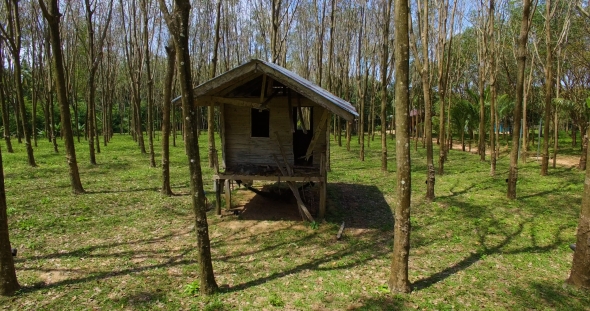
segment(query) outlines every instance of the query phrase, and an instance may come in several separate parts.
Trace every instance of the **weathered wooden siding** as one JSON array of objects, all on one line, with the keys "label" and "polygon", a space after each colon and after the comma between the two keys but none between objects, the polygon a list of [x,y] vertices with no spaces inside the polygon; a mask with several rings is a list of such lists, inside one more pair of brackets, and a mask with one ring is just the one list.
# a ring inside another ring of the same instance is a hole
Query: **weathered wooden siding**
[{"label": "weathered wooden siding", "polygon": [[[251,108],[226,104],[222,110],[224,113],[224,118],[225,133],[224,137],[225,145],[223,149],[226,166],[231,167],[238,164],[275,165],[274,154],[280,159],[282,158],[279,147],[276,133],[278,133],[279,138],[289,162],[292,165],[294,161],[293,156],[293,150],[291,126],[287,98],[274,98],[268,103],[270,123],[270,137],[251,137],[251,118],[250,114]],[[313,123],[314,131],[318,124],[322,115],[324,108],[302,97],[301,106],[313,106]],[[325,131],[323,131],[314,149],[314,157],[313,162],[314,166],[319,168],[320,162],[320,153],[325,150]],[[292,103],[295,108],[297,102],[293,99]],[[242,100],[253,100],[245,98]]]}]

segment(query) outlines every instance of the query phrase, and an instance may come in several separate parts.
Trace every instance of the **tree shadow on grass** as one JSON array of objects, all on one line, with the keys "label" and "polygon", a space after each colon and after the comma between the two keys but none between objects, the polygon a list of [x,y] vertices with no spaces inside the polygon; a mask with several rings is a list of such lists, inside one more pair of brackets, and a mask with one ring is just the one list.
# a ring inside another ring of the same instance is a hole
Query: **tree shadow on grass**
[{"label": "tree shadow on grass", "polygon": [[[425,289],[459,272],[467,269],[487,255],[502,254],[541,253],[545,253],[558,248],[566,243],[561,238],[561,234],[566,228],[561,226],[554,235],[553,241],[551,244],[539,246],[533,234],[531,237],[530,246],[521,247],[513,249],[507,249],[507,246],[516,238],[522,235],[526,225],[531,223],[535,220],[535,215],[520,222],[516,230],[512,231],[503,224],[502,219],[498,219],[493,214],[484,216],[489,220],[486,224],[481,224],[476,232],[478,240],[479,249],[455,264],[431,275],[417,281],[412,284],[413,290],[420,290]],[[469,217],[477,219],[482,219],[484,211],[480,209],[480,213],[472,214],[472,210],[478,208],[464,202],[454,202],[455,205],[463,206],[463,210],[467,211]],[[489,237],[498,235],[503,236],[502,240],[496,242]]]},{"label": "tree shadow on grass", "polygon": [[328,196],[330,200],[328,207],[331,213],[330,217],[326,220],[338,224],[344,220],[346,228],[392,230],[394,221],[391,209],[380,189],[376,186],[370,185],[339,183],[328,184]]},{"label": "tree shadow on grass", "polygon": [[561,286],[555,284],[536,282],[531,282],[528,287],[524,288],[520,287],[511,287],[510,292],[517,298],[513,300],[515,304],[515,309],[539,309],[550,308],[556,310],[561,310],[582,311],[587,310],[590,305],[590,297],[586,292],[572,288],[567,285]]},{"label": "tree shadow on grass", "polygon": [[403,310],[407,310],[411,309],[406,306],[406,300],[402,297],[398,296],[384,295],[377,298],[371,297],[362,298],[359,302],[354,305],[347,308],[347,310],[362,311],[379,311],[386,310],[390,311]]}]

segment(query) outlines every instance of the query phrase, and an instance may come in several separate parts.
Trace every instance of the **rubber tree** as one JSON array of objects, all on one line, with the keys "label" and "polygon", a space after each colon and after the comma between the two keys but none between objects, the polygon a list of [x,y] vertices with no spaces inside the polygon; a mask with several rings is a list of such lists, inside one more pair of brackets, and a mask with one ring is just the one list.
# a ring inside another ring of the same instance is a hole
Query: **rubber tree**
[{"label": "rubber tree", "polygon": [[516,91],[515,97],[516,99],[513,113],[512,146],[510,154],[510,162],[509,175],[507,181],[507,197],[510,199],[516,199],[516,187],[518,175],[518,158],[520,135],[522,108],[524,90],[527,41],[531,23],[530,18],[533,14],[532,12],[536,7],[532,8],[531,0],[523,0],[523,15],[518,39],[517,54],[517,68]]},{"label": "rubber tree", "polygon": [[432,78],[430,69],[429,48],[429,0],[417,0],[418,31],[420,36],[420,45],[421,49],[419,52],[418,48],[416,36],[413,31],[410,31],[411,46],[414,56],[414,62],[421,79],[424,102],[425,116],[424,125],[427,162],[427,178],[426,182],[427,186],[426,197],[427,201],[433,201],[435,197],[435,173],[432,134],[432,99],[431,86]]},{"label": "rubber tree", "polygon": [[407,293],[411,291],[410,283],[408,277],[408,268],[410,245],[410,219],[411,185],[410,140],[408,123],[410,96],[409,74],[410,70],[409,63],[409,23],[408,0],[395,0],[395,25],[395,46],[394,50],[395,70],[396,139],[396,161],[397,193],[395,206],[394,241],[390,277],[388,283],[391,293]]},{"label": "rubber tree", "polygon": [[27,128],[26,121],[26,114],[24,92],[22,80],[21,51],[22,44],[21,35],[22,26],[21,28],[20,17],[19,0],[6,0],[4,1],[7,12],[7,28],[4,27],[4,23],[0,23],[0,40],[4,40],[6,42],[12,57],[14,66],[13,70],[18,111],[22,125],[21,127],[25,141],[28,163],[32,168],[37,166],[34,158],[33,147],[31,143],[31,134]]},{"label": "rubber tree", "polygon": [[61,40],[60,33],[60,19],[62,15],[59,11],[58,0],[51,0],[47,8],[43,0],[39,0],[43,15],[49,25],[50,39],[53,61],[53,68],[55,87],[60,108],[61,124],[62,132],[64,137],[66,152],[66,157],[69,168],[69,172],[71,183],[73,194],[80,194],[85,192],[80,179],[71,124],[71,118],[69,106],[66,93],[66,87]]},{"label": "rubber tree", "polygon": [[168,11],[165,0],[159,0],[160,8],[163,14],[175,44],[177,65],[182,98],[183,118],[186,131],[185,136],[185,147],[188,161],[190,176],[191,200],[192,206],[195,216],[195,226],[197,238],[200,290],[202,294],[209,295],[219,291],[215,280],[211,258],[210,244],[206,212],[205,195],[203,188],[202,172],[200,160],[197,123],[197,116],[193,91],[188,36],[189,16],[191,8],[190,0],[174,0],[174,7],[173,12]]}]

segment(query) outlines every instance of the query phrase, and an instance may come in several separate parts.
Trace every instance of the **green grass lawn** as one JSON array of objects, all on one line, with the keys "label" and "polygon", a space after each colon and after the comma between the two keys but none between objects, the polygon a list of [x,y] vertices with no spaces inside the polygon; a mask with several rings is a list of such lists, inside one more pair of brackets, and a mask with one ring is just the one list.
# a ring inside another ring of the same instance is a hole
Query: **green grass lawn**
[{"label": "green grass lawn", "polygon": [[[408,295],[390,295],[386,287],[392,248],[393,217],[391,213],[395,196],[395,157],[393,140],[389,140],[390,168],[387,173],[380,172],[380,142],[374,141],[366,150],[366,162],[358,161],[358,147],[354,137],[350,153],[333,143],[328,192],[328,218],[317,227],[300,221],[268,220],[244,220],[239,216],[217,217],[212,210],[209,215],[213,265],[221,292],[211,297],[195,295],[194,282],[198,278],[195,247],[194,220],[188,195],[188,169],[183,146],[171,147],[171,168],[173,197],[164,197],[159,194],[161,168],[149,168],[149,159],[128,136],[116,136],[97,156],[98,166],[88,164],[87,143],[76,144],[82,181],[88,193],[76,196],[71,194],[62,141],[59,154],[53,154],[51,145],[43,139],[35,150],[38,168],[27,168],[24,146],[14,143],[16,154],[3,152],[11,242],[20,251],[16,261],[17,275],[22,288],[16,297],[0,298],[0,308],[11,310],[111,310],[115,309],[134,310],[160,309],[169,310],[448,310],[510,309],[589,310],[590,295],[564,285],[571,266],[572,252],[567,245],[574,242],[583,188],[583,173],[572,167],[551,168],[549,176],[541,177],[538,163],[531,162],[519,168],[518,201],[505,199],[508,157],[504,152],[498,162],[498,176],[490,177],[488,163],[479,161],[479,156],[455,150],[450,152],[445,175],[436,178],[436,202],[425,203],[425,149],[412,150],[413,182],[410,276],[415,291]],[[201,148],[205,188],[210,202],[214,200],[212,171],[207,168],[206,148]],[[347,225],[341,241],[334,238],[343,220]],[[235,198],[245,197],[245,190],[235,189]],[[564,150],[566,154],[574,157],[579,148]],[[201,146],[206,146],[206,135],[201,135]],[[156,140],[158,158],[160,148]]]}]

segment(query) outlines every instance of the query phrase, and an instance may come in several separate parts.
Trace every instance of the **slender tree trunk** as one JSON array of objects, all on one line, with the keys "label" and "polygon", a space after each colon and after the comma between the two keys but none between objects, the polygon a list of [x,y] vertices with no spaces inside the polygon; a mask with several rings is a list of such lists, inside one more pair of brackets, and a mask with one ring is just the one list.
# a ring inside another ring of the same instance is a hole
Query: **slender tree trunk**
[{"label": "slender tree trunk", "polygon": [[408,130],[409,100],[409,37],[408,0],[395,0],[395,17],[395,82],[396,124],[396,137],[397,193],[395,209],[394,242],[390,276],[388,284],[391,293],[407,293],[411,291],[408,275],[408,268],[410,245],[410,229],[411,177],[410,152],[410,142]]},{"label": "slender tree trunk", "polygon": [[43,14],[49,25],[53,60],[53,69],[57,95],[60,106],[61,122],[62,131],[64,136],[66,151],[66,158],[68,163],[72,190],[74,194],[80,194],[85,192],[82,186],[80,179],[76,157],[74,142],[71,125],[71,117],[66,92],[65,74],[64,72],[60,33],[60,19],[61,15],[57,0],[52,0],[49,4],[49,9],[48,11],[43,0],[38,0],[42,10]]},{"label": "slender tree trunk", "polygon": [[518,175],[518,153],[520,134],[522,107],[524,87],[526,58],[526,47],[528,39],[529,27],[529,17],[531,14],[531,0],[524,0],[523,7],[523,18],[521,22],[520,34],[518,39],[517,62],[517,70],[516,99],[513,117],[512,140],[512,146],[510,154],[510,165],[509,174],[507,182],[508,184],[507,197],[510,199],[516,199],[516,187]]},{"label": "slender tree trunk", "polygon": [[[574,253],[572,266],[568,283],[569,283],[581,288],[590,289],[590,170],[586,170],[584,190],[576,240],[576,249]],[[585,146],[586,157],[589,157],[589,151],[587,147],[588,143],[588,136],[590,135],[590,131],[588,131],[584,140]]]},{"label": "slender tree trunk", "polygon": [[552,109],[551,104],[553,96],[553,55],[551,43],[551,30],[550,26],[551,18],[551,9],[552,5],[550,0],[546,0],[545,32],[546,52],[545,73],[544,108],[544,124],[542,157],[541,168],[541,175],[545,177],[548,173],[549,155],[549,139]]},{"label": "slender tree trunk", "polygon": [[[552,167],[556,169],[556,162],[557,154],[559,146],[558,144],[559,138],[559,130],[558,123],[559,125],[558,112],[557,107],[555,107],[554,114],[554,139],[553,160]],[[557,71],[556,78],[560,80],[561,69],[560,65],[561,57],[561,49],[562,48],[558,47],[557,56]],[[556,98],[560,98],[560,83],[556,83]]]},{"label": "slender tree trunk", "polygon": [[170,127],[170,114],[172,95],[172,86],[174,78],[175,64],[175,53],[176,53],[173,40],[171,40],[165,48],[167,56],[167,69],[164,84],[164,92],[162,118],[162,186],[161,193],[168,196],[173,195],[170,184],[170,174],[169,151]]},{"label": "slender tree trunk", "polygon": [[0,296],[10,296],[20,289],[20,286],[17,280],[16,271],[14,265],[14,260],[12,255],[8,225],[7,206],[2,157],[1,150],[0,153]]},{"label": "slender tree trunk", "polygon": [[[0,102],[2,110],[2,115],[3,133],[7,148],[8,153],[14,153],[12,146],[10,134],[8,103],[5,94],[6,89],[5,86],[4,65],[3,50],[0,45]],[[1,40],[0,43],[1,46]]]},{"label": "slender tree trunk", "polygon": [[205,196],[203,188],[202,174],[200,161],[197,122],[196,117],[191,72],[188,36],[189,18],[191,6],[189,0],[174,0],[174,14],[169,13],[164,0],[159,0],[160,7],[164,14],[167,23],[175,43],[178,70],[181,88],[184,124],[186,128],[185,145],[189,165],[192,207],[195,214],[195,225],[197,237],[198,261],[201,293],[208,295],[215,293],[218,289],[214,276],[212,263],[206,211]]},{"label": "slender tree trunk", "polygon": [[490,158],[490,176],[496,176],[496,162],[497,158],[496,149],[496,142],[495,135],[497,91],[496,78],[497,74],[496,61],[497,52],[496,54],[495,29],[494,23],[495,19],[495,0],[490,0],[489,5],[489,11],[488,18],[489,22],[488,31],[489,45],[490,54],[489,52],[490,68],[489,76],[490,92],[490,149],[491,153]]},{"label": "slender tree trunk", "polygon": [[[381,170],[386,173],[388,165],[387,156],[388,158],[387,148],[387,124],[386,120],[387,98],[387,80],[389,53],[389,29],[392,0],[388,0],[384,5],[384,19],[382,45],[381,74],[382,89],[381,90],[381,112],[380,116],[382,121],[382,126],[381,141],[382,145],[381,160]],[[407,21],[403,21],[398,24],[396,20],[396,25],[397,29],[406,29],[403,40],[408,40],[408,26]],[[403,50],[398,51],[396,46],[396,55],[402,56],[401,53],[405,53],[409,54],[409,50],[404,52]],[[396,1],[396,10],[398,6],[407,1]],[[410,47],[408,43],[407,46],[401,48],[406,49]],[[395,14],[399,17],[403,17],[403,14],[399,15]],[[407,8],[402,13],[407,13]],[[396,76],[399,69],[396,68]],[[402,74],[399,78],[405,78]],[[398,97],[397,91],[395,97]],[[396,40],[396,45],[399,43]]]},{"label": "slender tree trunk", "polygon": [[5,3],[7,10],[9,29],[8,31],[12,36],[11,38],[7,38],[12,56],[14,65],[13,71],[16,95],[16,100],[18,107],[18,113],[20,116],[21,126],[21,130],[25,140],[28,163],[32,168],[37,166],[34,158],[33,147],[31,143],[31,137],[26,125],[26,112],[22,81],[21,50],[21,33],[20,16],[18,2],[17,0],[12,0],[10,5],[7,0]]},{"label": "slender tree trunk", "polygon": [[143,36],[144,52],[145,68],[147,77],[147,131],[150,163],[150,167],[156,168],[154,145],[153,139],[154,135],[153,131],[154,125],[154,80],[151,68],[151,58],[150,47],[151,43],[149,39],[148,28],[148,0],[143,0],[141,4],[143,21]]},{"label": "slender tree trunk", "polygon": [[359,117],[358,134],[360,149],[360,156],[359,154],[360,161],[364,161],[365,146],[364,137],[364,133],[365,115],[364,111],[365,105],[364,106],[365,98],[364,89],[362,83],[362,72],[361,68],[362,58],[362,48],[363,30],[365,27],[365,15],[364,13],[365,7],[361,6],[360,10],[361,20],[361,26],[359,30],[358,40],[357,61],[357,87],[358,97]]},{"label": "slender tree trunk", "polygon": [[589,140],[588,135],[585,135],[582,139],[582,154],[579,161],[578,169],[584,171],[586,170],[587,166],[587,161],[588,157],[587,154],[588,146],[588,142]]},{"label": "slender tree trunk", "polygon": [[[214,126],[215,116],[215,107],[211,104],[208,108],[208,137],[209,151],[208,155],[209,163],[209,167],[212,168],[216,166],[217,160],[217,152],[215,146]],[[220,27],[221,7],[222,1],[218,0],[216,13],[215,36],[210,78],[214,78],[216,75],[216,70],[218,59],[218,49],[220,38]]]},{"label": "slender tree trunk", "polygon": [[435,197],[435,173],[433,148],[432,133],[432,106],[431,83],[429,52],[429,15],[430,17],[429,1],[422,1],[418,6],[419,31],[421,39],[421,51],[422,57],[420,58],[414,33],[410,30],[410,36],[415,57],[415,61],[420,74],[423,92],[425,113],[424,126],[424,132],[427,160],[427,178],[426,182],[427,186],[426,196],[426,200],[432,202]]}]

